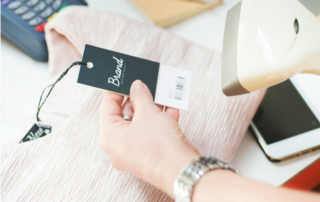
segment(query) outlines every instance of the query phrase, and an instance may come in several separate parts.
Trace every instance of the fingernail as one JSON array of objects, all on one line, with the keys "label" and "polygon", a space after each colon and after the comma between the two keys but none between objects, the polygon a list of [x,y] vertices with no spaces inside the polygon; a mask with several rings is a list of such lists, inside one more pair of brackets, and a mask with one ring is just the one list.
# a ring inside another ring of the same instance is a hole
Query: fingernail
[{"label": "fingernail", "polygon": [[145,84],[141,81],[139,80],[135,80],[137,81],[134,81],[131,87],[131,91],[140,89],[145,87]]}]

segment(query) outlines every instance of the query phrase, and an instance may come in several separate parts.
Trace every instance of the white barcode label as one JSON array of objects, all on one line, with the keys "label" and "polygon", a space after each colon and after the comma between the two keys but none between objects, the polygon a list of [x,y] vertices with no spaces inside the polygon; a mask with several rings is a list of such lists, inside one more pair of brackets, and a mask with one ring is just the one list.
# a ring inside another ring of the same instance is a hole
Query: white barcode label
[{"label": "white barcode label", "polygon": [[191,72],[185,70],[179,69],[164,65],[160,64],[156,93],[155,98],[155,103],[166,106],[180,109],[187,110],[188,108],[188,100],[190,92],[191,78]]},{"label": "white barcode label", "polygon": [[183,96],[184,92],[184,85],[185,79],[182,77],[178,76],[177,79],[176,89],[175,94],[175,99],[178,100],[183,100],[184,94]]}]

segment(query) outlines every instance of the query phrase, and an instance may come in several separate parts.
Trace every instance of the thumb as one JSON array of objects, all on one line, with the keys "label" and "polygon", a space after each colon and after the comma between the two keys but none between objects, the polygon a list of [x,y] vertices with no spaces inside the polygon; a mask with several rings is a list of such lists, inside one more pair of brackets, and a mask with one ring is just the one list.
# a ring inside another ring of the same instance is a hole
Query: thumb
[{"label": "thumb", "polygon": [[137,80],[132,83],[130,91],[130,101],[133,107],[134,111],[134,113],[138,115],[143,113],[147,113],[158,112],[161,110],[154,104],[153,99],[153,98],[150,91],[146,85],[141,81],[139,80]]}]

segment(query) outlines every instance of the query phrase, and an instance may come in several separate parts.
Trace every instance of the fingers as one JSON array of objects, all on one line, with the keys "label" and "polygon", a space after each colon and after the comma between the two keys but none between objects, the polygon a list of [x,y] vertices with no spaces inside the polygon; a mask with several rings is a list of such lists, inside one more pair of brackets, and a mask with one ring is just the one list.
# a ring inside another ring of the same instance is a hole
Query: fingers
[{"label": "fingers", "polygon": [[[142,113],[148,111],[154,111],[156,112],[163,111],[164,107],[164,106],[160,105],[156,105],[154,104],[152,96],[148,88],[144,83],[139,80],[137,80],[132,84],[131,89],[130,96],[130,100],[128,99],[123,106],[123,114],[133,117],[133,111],[138,112],[140,111]],[[174,109],[169,107],[165,109],[165,112],[169,115],[177,122],[179,121],[179,111],[178,109]],[[160,110],[156,110],[157,107]],[[131,101],[131,106],[130,104]]]},{"label": "fingers", "polygon": [[[122,106],[123,115],[126,116],[124,115],[128,116],[133,117],[134,113],[134,110],[130,101],[130,98],[127,98],[127,100],[125,102]],[[156,104],[157,107],[162,111],[163,111],[164,107],[165,106],[161,105]]]},{"label": "fingers", "polygon": [[152,95],[148,88],[144,83],[139,80],[135,80],[131,86],[130,93],[130,100],[134,110],[136,116],[137,115],[143,115],[141,114],[146,113],[159,112],[160,111],[158,107],[154,104]]},{"label": "fingers", "polygon": [[121,120],[123,115],[122,112],[121,105],[123,101],[124,97],[120,95],[115,94],[110,92],[106,92],[104,96],[100,105],[100,117],[101,121],[114,121]]},{"label": "fingers", "polygon": [[[122,106],[122,110],[123,116],[127,116],[132,117],[134,116],[134,110],[130,101],[130,98],[127,98],[127,99],[123,105]],[[165,108],[165,112],[169,115],[177,122],[179,121],[179,110],[171,108]],[[161,110],[159,111],[163,111],[164,107],[165,106],[156,104],[156,106]]]},{"label": "fingers", "polygon": [[162,111],[163,111],[164,107],[165,106],[161,105],[156,104],[157,107]]},{"label": "fingers", "polygon": [[127,98],[127,99],[123,105],[122,106],[122,111],[124,116],[126,116],[133,117],[134,113],[134,110],[130,101],[130,98]]},{"label": "fingers", "polygon": [[320,19],[320,15],[316,16]]},{"label": "fingers", "polygon": [[[122,110],[123,116],[127,116],[132,117],[134,116],[134,110],[130,101],[130,98],[128,98],[122,106]],[[170,116],[177,122],[179,121],[179,110],[171,108],[165,108],[165,113],[166,113]],[[164,107],[165,106],[156,104],[156,106],[161,110],[159,111],[163,111]]]},{"label": "fingers", "polygon": [[179,110],[177,109],[172,108],[168,107],[165,109],[165,112],[169,115],[177,122],[179,122]]}]

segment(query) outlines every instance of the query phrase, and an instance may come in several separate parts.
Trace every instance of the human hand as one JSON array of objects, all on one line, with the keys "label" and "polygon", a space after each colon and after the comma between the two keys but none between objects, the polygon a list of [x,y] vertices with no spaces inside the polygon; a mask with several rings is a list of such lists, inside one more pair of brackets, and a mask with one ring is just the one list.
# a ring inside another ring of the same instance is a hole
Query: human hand
[{"label": "human hand", "polygon": [[[108,92],[105,94],[100,107],[100,126],[99,145],[102,150],[108,154],[114,167],[119,170],[128,172],[152,184],[173,196],[173,187],[174,181],[182,167],[200,155],[196,148],[187,140],[177,123],[179,119],[179,110],[171,108],[167,108],[163,112],[163,106],[158,106],[153,103],[152,96],[147,86],[138,80],[132,84],[130,92],[130,98],[122,105],[124,97],[113,93]],[[122,117],[125,115],[133,117],[132,121],[127,121]]]}]

